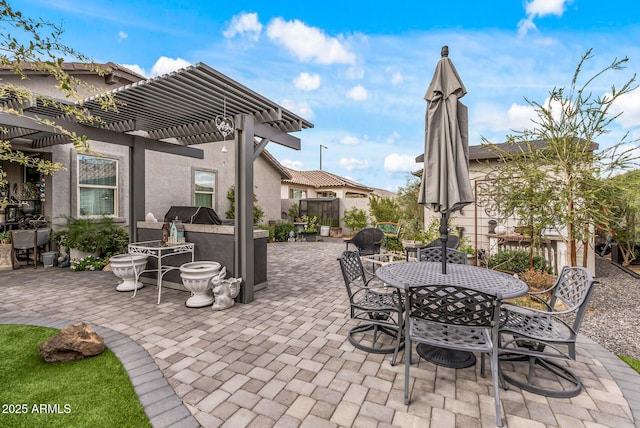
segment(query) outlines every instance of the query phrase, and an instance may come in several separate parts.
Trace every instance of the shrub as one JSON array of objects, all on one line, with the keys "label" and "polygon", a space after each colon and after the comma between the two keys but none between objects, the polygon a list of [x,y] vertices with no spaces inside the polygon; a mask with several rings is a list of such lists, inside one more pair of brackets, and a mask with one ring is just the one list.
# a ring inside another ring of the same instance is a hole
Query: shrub
[{"label": "shrub", "polygon": [[[521,250],[502,250],[488,258],[487,265],[488,268],[495,269],[516,273],[521,273],[530,269],[529,252]],[[536,270],[550,272],[546,260],[542,257],[534,254],[533,261],[533,268]]]},{"label": "shrub", "polygon": [[108,257],[112,255],[126,252],[127,246],[129,242],[129,237],[126,229],[114,223],[113,219],[108,217],[103,217],[97,220],[90,219],[66,217],[67,223],[65,227],[57,231],[53,235],[53,240],[60,246],[71,248],[87,252],[96,252],[104,257]]},{"label": "shrub", "polygon": [[291,223],[287,222],[279,222],[275,224],[274,233],[275,240],[279,242],[285,242],[288,240],[290,232],[293,231],[295,235],[297,230],[295,225]]},{"label": "shrub", "polygon": [[535,292],[540,291],[547,289],[553,285],[556,279],[554,275],[544,271],[532,269],[528,269],[518,275],[521,280],[525,282],[529,286],[530,290]]},{"label": "shrub", "polygon": [[367,225],[367,215],[365,211],[354,206],[348,210],[345,211],[343,219],[344,224],[352,230],[352,231],[356,231],[365,228]]}]

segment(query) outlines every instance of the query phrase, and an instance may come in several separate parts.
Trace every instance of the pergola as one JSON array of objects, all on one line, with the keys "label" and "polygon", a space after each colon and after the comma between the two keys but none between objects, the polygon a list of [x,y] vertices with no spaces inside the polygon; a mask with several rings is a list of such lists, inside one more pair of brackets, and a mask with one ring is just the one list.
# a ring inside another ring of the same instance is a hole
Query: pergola
[{"label": "pergola", "polygon": [[[15,100],[4,100],[10,106],[25,112],[20,116],[0,111],[0,124],[8,129],[4,139],[31,142],[32,147],[37,148],[70,143],[69,138],[41,119],[48,119],[60,127],[93,140],[130,147],[130,186],[129,212],[131,239],[136,239],[136,223],[145,219],[145,152],[149,150],[203,159],[203,151],[191,146],[234,138],[236,147],[235,172],[236,203],[235,208],[235,260],[234,273],[243,278],[241,297],[243,304],[254,300],[253,197],[253,163],[270,141],[298,150],[301,146],[300,139],[289,134],[313,127],[311,123],[270,100],[202,63],[192,66],[164,75],[117,88],[109,92],[118,104],[117,111],[103,111],[96,97],[84,100],[81,105],[103,121],[100,125],[86,125],[70,119],[57,110],[36,99],[26,105]],[[224,135],[216,124],[222,122],[232,125],[231,134]]]}]

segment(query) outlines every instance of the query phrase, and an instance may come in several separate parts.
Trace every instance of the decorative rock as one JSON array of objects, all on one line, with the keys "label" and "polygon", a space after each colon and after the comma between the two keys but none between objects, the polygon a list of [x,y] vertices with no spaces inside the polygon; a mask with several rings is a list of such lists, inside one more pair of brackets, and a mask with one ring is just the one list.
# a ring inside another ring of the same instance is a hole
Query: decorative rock
[{"label": "decorative rock", "polygon": [[43,343],[40,347],[39,352],[46,362],[63,362],[76,360],[100,354],[105,350],[104,339],[83,322],[64,327],[60,332]]}]

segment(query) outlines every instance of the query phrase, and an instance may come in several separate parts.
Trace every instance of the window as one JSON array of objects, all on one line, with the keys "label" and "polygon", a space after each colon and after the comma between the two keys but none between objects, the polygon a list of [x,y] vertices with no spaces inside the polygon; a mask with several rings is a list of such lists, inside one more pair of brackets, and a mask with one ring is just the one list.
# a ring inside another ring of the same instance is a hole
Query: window
[{"label": "window", "polygon": [[336,197],[336,193],[333,191],[320,191],[322,192],[317,192],[317,197]]},{"label": "window", "polygon": [[214,172],[198,170],[194,170],[194,198],[195,206],[202,206],[215,209],[215,183],[216,175]]},{"label": "window", "polygon": [[118,161],[116,160],[84,155],[78,155],[78,208],[80,216],[115,216],[117,213],[117,205]]},{"label": "window", "polygon": [[294,199],[299,199],[306,198],[306,191],[305,191],[301,189],[296,189],[290,188],[289,191],[289,198]]}]

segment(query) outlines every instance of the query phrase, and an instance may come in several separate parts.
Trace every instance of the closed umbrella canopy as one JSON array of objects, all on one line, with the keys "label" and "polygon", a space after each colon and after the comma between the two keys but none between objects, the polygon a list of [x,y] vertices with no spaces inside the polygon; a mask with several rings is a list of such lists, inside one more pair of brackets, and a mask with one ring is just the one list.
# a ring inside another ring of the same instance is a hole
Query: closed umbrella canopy
[{"label": "closed umbrella canopy", "polygon": [[466,89],[448,55],[448,49],[445,45],[442,49],[442,57],[438,63],[434,75],[425,95],[427,103],[425,133],[424,166],[418,202],[443,215],[440,230],[442,243],[443,274],[446,270],[445,261],[446,257],[447,219],[449,213],[457,211],[474,201],[473,192],[469,178],[468,155],[468,124],[467,107],[458,100],[466,94]]},{"label": "closed umbrella canopy", "polygon": [[424,97],[427,102],[424,157],[424,168],[418,202],[439,213],[450,213],[461,209],[475,200],[469,178],[468,159],[468,124],[467,107],[458,100],[466,94],[466,89],[448,55],[447,48],[443,47],[443,56],[438,63],[432,80]]}]

